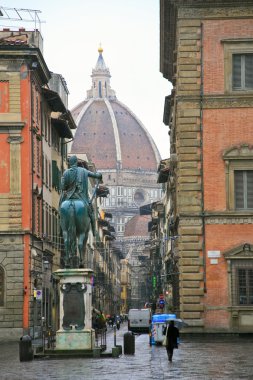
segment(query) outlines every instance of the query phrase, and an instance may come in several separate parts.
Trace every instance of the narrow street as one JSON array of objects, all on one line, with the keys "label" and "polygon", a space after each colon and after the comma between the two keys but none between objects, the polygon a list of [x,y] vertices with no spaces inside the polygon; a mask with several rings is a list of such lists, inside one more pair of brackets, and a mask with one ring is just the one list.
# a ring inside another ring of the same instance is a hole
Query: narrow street
[{"label": "narrow street", "polygon": [[[146,334],[135,337],[135,356],[129,356],[122,354],[120,358],[86,359],[52,360],[35,360],[31,362],[20,362],[18,343],[2,343],[0,353],[1,380],[17,380],[56,379],[73,380],[86,379],[93,380],[97,379],[104,380],[133,380],[137,379],[154,380],[179,379],[190,380],[243,379],[253,379],[253,364],[252,360],[253,344],[252,339],[232,337],[217,340],[197,339],[182,338],[179,349],[175,351],[172,364],[168,362],[165,348],[161,346],[149,346],[149,338]],[[123,337],[127,329],[126,322],[117,333],[117,344],[123,345]],[[113,330],[109,327],[107,343],[109,352],[114,344]]]}]

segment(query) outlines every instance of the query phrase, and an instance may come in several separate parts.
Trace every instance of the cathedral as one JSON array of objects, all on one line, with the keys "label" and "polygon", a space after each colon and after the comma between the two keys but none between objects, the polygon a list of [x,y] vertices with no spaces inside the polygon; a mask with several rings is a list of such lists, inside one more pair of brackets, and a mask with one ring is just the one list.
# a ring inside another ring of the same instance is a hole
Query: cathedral
[{"label": "cathedral", "polygon": [[[115,93],[110,84],[110,72],[104,61],[102,47],[98,49],[99,56],[95,67],[92,71],[92,84],[91,89],[87,91],[87,97],[71,111],[77,126],[74,140],[71,149],[71,154],[75,154],[81,157],[86,153],[88,157],[95,165],[98,171],[102,172],[104,184],[109,188],[109,196],[105,198],[103,206],[106,211],[112,214],[112,220],[111,224],[115,230],[117,242],[123,241],[127,223],[135,216],[139,214],[139,207],[157,201],[161,196],[161,189],[157,181],[157,170],[160,160],[160,154],[151,136],[139,119],[129,108],[118,100]],[[134,236],[139,236],[138,224],[134,223],[136,227],[133,232]]]},{"label": "cathedral", "polygon": [[[94,163],[98,171],[102,172],[104,185],[109,189],[109,195],[102,200],[104,209],[112,218],[110,223],[115,234],[116,239],[113,244],[114,248],[120,251],[131,267],[131,295],[126,296],[125,305],[123,312],[131,307],[142,307],[149,297],[149,290],[151,286],[150,271],[150,257],[147,243],[149,239],[148,224],[150,220],[150,215],[140,215],[140,207],[150,209],[150,204],[160,199],[162,194],[161,188],[157,181],[157,171],[160,160],[160,154],[151,136],[139,119],[129,108],[117,99],[115,92],[111,87],[110,82],[111,75],[103,57],[103,48],[98,49],[99,54],[96,65],[92,72],[92,84],[86,98],[72,110],[72,115],[76,123],[77,128],[71,150],[71,154],[75,154],[81,158],[86,154],[89,159]],[[129,283],[124,284],[121,280],[121,289],[129,289]]]}]

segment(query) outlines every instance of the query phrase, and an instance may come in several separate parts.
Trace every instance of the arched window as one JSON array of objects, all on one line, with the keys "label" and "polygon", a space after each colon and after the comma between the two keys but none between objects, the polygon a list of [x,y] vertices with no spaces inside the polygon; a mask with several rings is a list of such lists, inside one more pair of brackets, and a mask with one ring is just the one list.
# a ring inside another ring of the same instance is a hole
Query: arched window
[{"label": "arched window", "polygon": [[99,97],[102,98],[102,85],[100,80],[99,83]]},{"label": "arched window", "polygon": [[0,306],[4,306],[4,299],[5,285],[4,287],[5,283],[5,279],[4,270],[0,265]]}]

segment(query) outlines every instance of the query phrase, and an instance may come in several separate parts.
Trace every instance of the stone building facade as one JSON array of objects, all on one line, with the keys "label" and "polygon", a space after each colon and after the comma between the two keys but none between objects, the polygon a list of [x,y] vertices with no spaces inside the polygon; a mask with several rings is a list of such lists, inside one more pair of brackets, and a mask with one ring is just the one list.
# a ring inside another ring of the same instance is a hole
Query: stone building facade
[{"label": "stone building facade", "polygon": [[233,1],[161,0],[161,34],[160,69],[163,74],[173,85],[172,94],[165,99],[164,121],[170,128],[170,151],[172,160],[169,165],[168,188],[170,195],[171,205],[168,217],[170,239],[176,237],[174,247],[169,253],[172,264],[177,264],[179,269],[178,285],[179,289],[179,302],[175,306],[181,317],[187,321],[191,331],[253,332],[253,212],[252,183],[253,179],[252,128],[253,104],[253,5],[251,0]]}]

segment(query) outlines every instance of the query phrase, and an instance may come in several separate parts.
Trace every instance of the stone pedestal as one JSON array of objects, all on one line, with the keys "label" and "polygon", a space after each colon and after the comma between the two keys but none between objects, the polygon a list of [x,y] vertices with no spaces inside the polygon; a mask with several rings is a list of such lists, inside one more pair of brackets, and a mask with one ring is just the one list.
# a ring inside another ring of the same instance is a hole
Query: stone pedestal
[{"label": "stone pedestal", "polygon": [[95,343],[95,333],[93,328],[92,330],[92,294],[91,277],[94,272],[90,269],[77,269],[73,268],[71,269],[60,269],[53,273],[54,277],[59,279],[60,293],[60,328],[56,333],[56,350],[93,350]]}]

